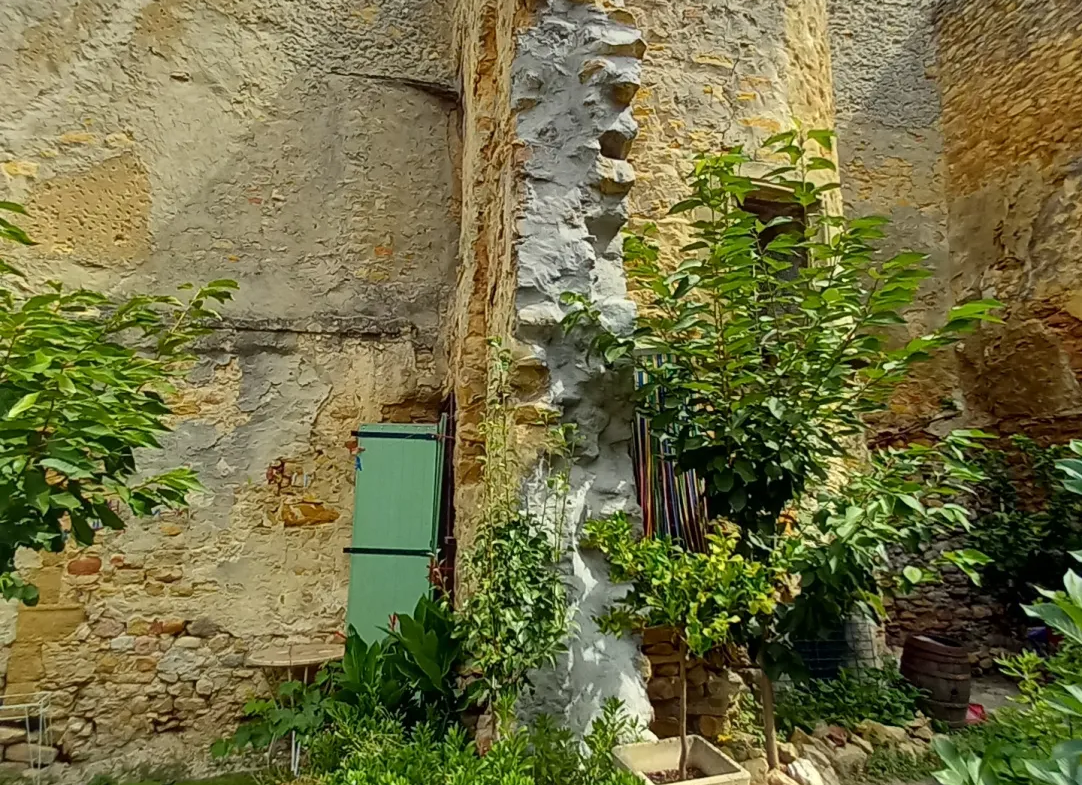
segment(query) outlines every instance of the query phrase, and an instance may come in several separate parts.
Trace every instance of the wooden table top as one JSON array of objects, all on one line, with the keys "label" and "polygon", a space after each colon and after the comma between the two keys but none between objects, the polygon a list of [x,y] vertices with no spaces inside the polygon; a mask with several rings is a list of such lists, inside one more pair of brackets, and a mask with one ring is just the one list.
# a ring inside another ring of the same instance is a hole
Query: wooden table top
[{"label": "wooden table top", "polygon": [[250,654],[246,660],[251,667],[297,667],[319,665],[340,659],[344,656],[345,644],[309,643],[270,647]]}]

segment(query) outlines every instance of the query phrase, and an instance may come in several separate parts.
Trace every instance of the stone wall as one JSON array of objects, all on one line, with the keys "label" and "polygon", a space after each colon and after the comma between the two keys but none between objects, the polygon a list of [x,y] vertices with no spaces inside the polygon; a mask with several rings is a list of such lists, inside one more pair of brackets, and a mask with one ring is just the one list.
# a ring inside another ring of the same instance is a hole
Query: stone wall
[{"label": "stone wall", "polygon": [[[707,658],[691,658],[687,666],[688,696],[688,730],[711,740],[730,733],[731,727],[731,712],[740,696],[752,692],[744,677],[753,680],[758,671],[738,669],[719,652],[712,652]],[[679,736],[680,698],[679,662],[680,658],[672,631],[664,628],[646,630],[643,636],[643,652],[649,664],[647,691],[654,709],[654,717],[649,729],[660,738]]]},{"label": "stone wall", "polygon": [[961,363],[962,384],[970,417],[1004,431],[1024,430],[1063,439],[1079,435],[1078,411],[1082,402],[1079,374],[1082,370],[1082,288],[1082,233],[1077,196],[1082,160],[1082,128],[1073,119],[1082,108],[1082,7],[1070,0],[947,2],[937,18],[939,82],[943,98],[943,137],[948,168],[947,181],[953,297],[980,293],[1008,303],[1005,326],[983,330],[976,341],[968,341]]},{"label": "stone wall", "polygon": [[[941,128],[933,10],[937,0],[829,0],[829,31],[833,64],[833,88],[836,103],[840,177],[847,215],[882,215],[892,219],[884,248],[889,252],[916,250],[929,254],[928,266],[933,275],[908,313],[910,335],[918,335],[941,323],[953,302],[947,282],[951,277],[947,224],[946,171]],[[952,357],[944,357],[918,370],[894,398],[891,414],[879,426],[884,438],[909,428],[929,426],[937,434],[949,429],[963,403],[954,401],[958,374]],[[944,398],[953,402],[946,410],[942,405]]]},{"label": "stone wall", "polygon": [[[943,582],[921,588],[906,596],[886,601],[889,618],[885,628],[887,644],[899,655],[909,634],[917,632],[945,635],[967,647],[975,677],[997,672],[995,658],[1020,650],[1022,639],[1017,623],[1018,610],[1006,607],[1001,600],[976,588],[967,576],[954,568],[944,571]],[[944,550],[966,547],[964,543],[957,540],[946,540],[934,544],[930,549],[929,560]]]},{"label": "stone wall", "polygon": [[[1041,440],[1062,442],[1079,435],[1082,310],[1078,287],[1082,265],[1077,199],[1082,133],[1070,119],[1082,105],[1082,8],[1073,2],[858,2],[837,1],[831,4],[831,24],[846,204],[849,211],[885,213],[895,220],[893,244],[930,251],[933,274],[909,320],[915,332],[942,318],[949,307],[967,298],[994,297],[1005,303],[1005,326],[984,327],[953,354],[930,365],[898,394],[880,435],[882,439],[940,434],[954,427],[974,425],[1002,433],[1026,432]],[[1002,607],[952,572],[943,587],[926,588],[895,604],[891,633],[898,645],[910,631],[931,630],[953,634],[972,646],[978,670],[991,668],[991,652],[1018,645]]]},{"label": "stone wall", "polygon": [[177,401],[177,430],[153,464],[191,463],[209,489],[186,514],[136,522],[126,532],[105,534],[92,549],[55,556],[20,555],[19,566],[43,591],[39,607],[0,609],[0,674],[8,695],[37,688],[53,692],[56,741],[64,759],[87,763],[86,771],[172,761],[206,765],[206,745],[229,728],[250,693],[264,688],[264,674],[245,665],[247,653],[272,643],[326,641],[342,628],[347,581],[353,471],[348,434],[361,421],[433,419],[446,377],[445,309],[452,295],[458,235],[458,120],[450,9],[445,3],[414,0],[290,2],[286,0],[15,0],[0,5],[0,78],[6,89],[0,116],[0,194],[28,205],[28,228],[41,244],[15,258],[26,270],[116,292],[169,291],[179,282],[235,277],[241,289]]},{"label": "stone wall", "polygon": [[[637,131],[629,106],[638,84],[645,44],[629,13],[566,0],[540,3],[520,33],[512,74],[512,102],[517,112],[517,135],[522,146],[520,195],[515,262],[517,270],[515,339],[519,350],[518,377],[540,376],[540,384],[522,386],[522,422],[532,422],[549,413],[576,425],[577,448],[569,479],[568,517],[572,550],[568,562],[570,593],[576,608],[575,629],[567,654],[555,668],[538,675],[538,689],[532,710],[546,711],[578,729],[586,729],[609,697],[619,697],[634,716],[649,715],[634,642],[603,635],[594,620],[615,594],[602,558],[575,548],[585,519],[634,506],[630,444],[631,411],[627,378],[615,378],[586,356],[584,341],[564,335],[558,323],[564,312],[559,300],[565,290],[587,293],[598,302],[606,320],[615,329],[628,328],[634,308],[627,299],[619,234],[627,218],[627,197],[635,176],[625,158]],[[527,483],[527,505],[543,510],[544,477]]]},{"label": "stone wall", "polygon": [[790,128],[795,117],[811,127],[834,127],[830,55],[824,4],[819,0],[770,0],[766,2],[734,2],[718,0],[627,0],[627,8],[636,15],[648,46],[642,81],[632,112],[641,129],[629,159],[636,169],[636,184],[631,193],[631,229],[649,222],[658,225],[663,248],[678,249],[689,232],[689,215],[667,216],[668,207],[682,197],[692,158],[699,152],[719,151],[740,143],[754,156],[760,143],[773,134]]},{"label": "stone wall", "polygon": [[460,175],[461,224],[456,286],[448,322],[450,359],[450,387],[457,408],[454,462],[455,504],[455,534],[460,549],[470,548],[482,483],[478,457],[484,449],[478,428],[483,414],[491,337],[507,342],[512,334],[516,274],[513,261],[514,217],[518,188],[518,172],[514,114],[511,98],[511,69],[515,51],[515,27],[523,21],[524,8],[502,0],[459,0],[454,17],[462,87],[462,145]]}]

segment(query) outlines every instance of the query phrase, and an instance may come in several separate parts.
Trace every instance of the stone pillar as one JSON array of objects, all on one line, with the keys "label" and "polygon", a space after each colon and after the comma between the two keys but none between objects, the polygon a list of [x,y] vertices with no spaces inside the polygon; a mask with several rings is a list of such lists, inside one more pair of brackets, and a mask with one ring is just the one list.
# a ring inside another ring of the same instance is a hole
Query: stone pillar
[{"label": "stone pillar", "polygon": [[[630,455],[631,379],[605,373],[585,358],[585,345],[561,335],[559,295],[567,289],[590,294],[612,328],[629,328],[635,311],[623,271],[620,233],[629,217],[633,226],[653,220],[674,248],[688,229],[685,217],[667,218],[666,207],[683,197],[683,178],[695,153],[745,144],[753,151],[764,138],[789,127],[797,116],[816,128],[832,125],[833,111],[825,9],[822,0],[758,2],[635,0],[590,3],[544,0],[520,30],[513,70],[513,101],[523,162],[515,259],[518,278],[516,336],[525,353],[548,370],[548,386],[538,399],[578,426],[583,445],[571,479],[574,520],[636,506]],[[592,620],[620,589],[609,584],[604,561],[576,549],[570,565],[580,626],[567,657],[555,673],[545,674],[539,692],[540,708],[562,715],[575,727],[584,728],[607,696],[622,697],[640,717],[651,714],[642,679],[649,671],[634,642],[602,636]]]},{"label": "stone pillar", "polygon": [[[585,519],[634,506],[633,472],[630,457],[631,412],[628,380],[603,372],[596,362],[588,361],[583,342],[564,336],[559,326],[563,311],[558,299],[565,290],[587,292],[598,302],[606,320],[615,327],[630,327],[634,307],[627,298],[619,233],[627,218],[627,196],[634,182],[634,171],[626,159],[637,129],[629,104],[638,84],[645,44],[628,13],[569,0],[547,0],[519,36],[512,83],[523,162],[517,233],[517,339],[524,354],[546,367],[548,383],[534,404],[557,409],[565,422],[576,423],[580,442],[570,480],[572,542],[578,540]],[[602,635],[593,620],[616,594],[603,559],[574,548],[569,567],[577,627],[568,652],[554,671],[540,674],[536,708],[562,717],[574,728],[585,729],[608,697],[622,698],[630,712],[645,719],[649,712],[635,641]]]}]

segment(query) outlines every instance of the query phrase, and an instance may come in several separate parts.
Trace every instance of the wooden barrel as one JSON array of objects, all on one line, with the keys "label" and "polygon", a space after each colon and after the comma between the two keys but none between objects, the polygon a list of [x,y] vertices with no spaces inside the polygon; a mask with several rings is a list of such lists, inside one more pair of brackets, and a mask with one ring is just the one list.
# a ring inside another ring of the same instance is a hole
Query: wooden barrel
[{"label": "wooden barrel", "polygon": [[953,729],[965,726],[971,691],[971,669],[968,650],[958,642],[946,637],[930,634],[912,634],[905,641],[901,663],[901,672],[907,680],[922,691],[923,695],[917,705],[931,718],[947,722]]}]

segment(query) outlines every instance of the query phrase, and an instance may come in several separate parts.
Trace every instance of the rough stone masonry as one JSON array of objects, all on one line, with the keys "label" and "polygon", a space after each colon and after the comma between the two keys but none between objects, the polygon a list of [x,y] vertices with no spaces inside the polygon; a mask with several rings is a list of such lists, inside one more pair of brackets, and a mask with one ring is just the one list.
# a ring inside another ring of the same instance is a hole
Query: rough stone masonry
[{"label": "rough stone masonry", "polygon": [[[1010,303],[1011,325],[983,333],[901,396],[886,429],[921,425],[952,398],[956,421],[1074,433],[1079,405],[1078,221],[1075,214],[1082,52],[1082,9],[1071,0],[828,0],[4,0],[0,3],[1,195],[26,203],[39,245],[18,258],[32,272],[113,291],[166,290],[183,281],[232,277],[241,292],[178,401],[177,432],[163,459],[196,465],[209,491],[187,514],[140,523],[83,551],[20,558],[20,568],[43,589],[39,608],[0,607],[0,678],[7,694],[42,688],[54,697],[53,771],[68,779],[174,760],[198,773],[210,764],[198,751],[232,727],[247,696],[267,688],[247,654],[265,644],[330,640],[343,624],[351,515],[350,431],[358,422],[431,420],[443,396],[454,394],[459,411],[455,474],[459,541],[468,548],[477,488],[478,432],[489,336],[514,345],[524,408],[554,412],[578,424],[586,442],[572,478],[575,519],[633,505],[627,380],[607,377],[557,331],[559,292],[573,288],[599,299],[611,320],[627,323],[634,308],[620,265],[619,231],[655,221],[666,243],[687,234],[683,218],[666,216],[692,154],[742,143],[750,150],[794,121],[837,128],[846,210],[889,212],[898,222],[897,243],[932,250],[936,274],[911,321],[915,332],[970,293],[994,295]],[[589,618],[611,593],[602,563],[577,552],[569,563],[581,628],[568,656],[544,682],[537,704],[582,727],[611,693],[645,716],[668,699],[664,672],[653,673],[634,642],[604,639]],[[12,766],[25,766],[28,740],[0,737]]]},{"label": "rough stone masonry", "polygon": [[446,315],[454,281],[459,225],[459,119],[449,6],[408,0],[366,6],[344,1],[12,0],[0,4],[0,78],[6,89],[0,120],[0,162],[5,196],[26,203],[38,246],[19,259],[26,270],[112,291],[170,291],[180,282],[235,277],[241,292],[177,403],[176,433],[161,460],[195,465],[209,491],[185,515],[145,521],[82,552],[20,558],[20,566],[43,590],[38,608],[3,607],[0,620],[0,681],[7,695],[49,690],[60,760],[121,770],[141,763],[192,762],[205,768],[207,744],[234,725],[243,701],[265,690],[265,673],[247,665],[247,652],[271,643],[327,640],[342,629],[352,502],[350,431],[363,421],[431,419],[439,403],[447,366]]}]

